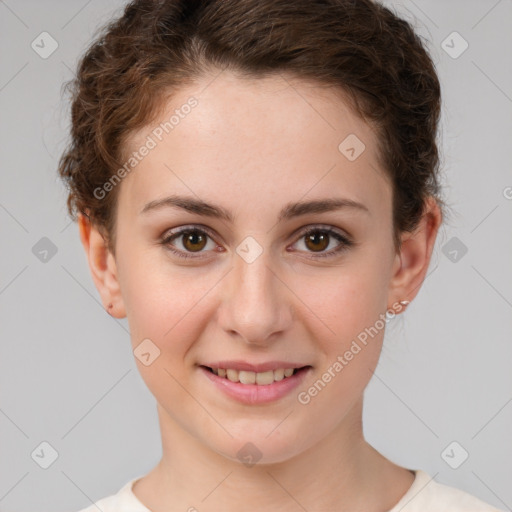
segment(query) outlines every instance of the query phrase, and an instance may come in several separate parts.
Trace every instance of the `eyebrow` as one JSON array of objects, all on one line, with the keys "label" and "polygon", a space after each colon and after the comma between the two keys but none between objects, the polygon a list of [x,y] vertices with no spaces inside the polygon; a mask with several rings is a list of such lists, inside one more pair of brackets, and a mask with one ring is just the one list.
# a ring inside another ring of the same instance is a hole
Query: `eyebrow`
[{"label": "eyebrow", "polygon": [[[231,223],[234,223],[234,216],[230,211],[220,206],[212,204],[190,197],[173,195],[162,199],[152,201],[146,204],[141,211],[141,214],[145,214],[151,211],[166,208],[180,208],[189,212],[209,217],[222,219]],[[370,214],[368,208],[361,203],[345,198],[330,198],[326,199],[288,203],[281,211],[278,217],[278,222],[287,220],[307,214],[328,212],[348,208]]]}]

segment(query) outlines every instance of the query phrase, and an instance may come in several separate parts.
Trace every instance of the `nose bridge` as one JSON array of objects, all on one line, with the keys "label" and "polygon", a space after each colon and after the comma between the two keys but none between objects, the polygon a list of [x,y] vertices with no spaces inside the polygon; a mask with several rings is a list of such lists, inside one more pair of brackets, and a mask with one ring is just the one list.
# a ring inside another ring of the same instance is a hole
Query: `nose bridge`
[{"label": "nose bridge", "polygon": [[248,343],[255,344],[267,344],[272,334],[285,329],[291,317],[290,312],[290,304],[286,304],[286,298],[282,289],[283,285],[277,277],[268,253],[264,251],[257,255],[253,252],[251,256],[247,258],[243,243],[239,245],[239,253],[234,255],[234,267],[229,276],[229,284],[223,297],[222,312],[220,316],[222,327],[232,334],[236,334]]}]

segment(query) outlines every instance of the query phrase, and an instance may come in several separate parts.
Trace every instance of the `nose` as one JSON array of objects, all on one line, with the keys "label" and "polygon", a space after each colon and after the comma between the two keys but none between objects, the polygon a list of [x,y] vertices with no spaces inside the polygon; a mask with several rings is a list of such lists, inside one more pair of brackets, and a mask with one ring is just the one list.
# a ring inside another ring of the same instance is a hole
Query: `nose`
[{"label": "nose", "polygon": [[257,259],[249,263],[237,254],[234,255],[234,268],[229,272],[223,285],[221,303],[218,310],[218,320],[221,327],[231,336],[251,345],[265,346],[274,341],[290,327],[292,320],[292,304],[290,300],[290,291],[277,271],[272,268],[272,262],[265,251]]}]

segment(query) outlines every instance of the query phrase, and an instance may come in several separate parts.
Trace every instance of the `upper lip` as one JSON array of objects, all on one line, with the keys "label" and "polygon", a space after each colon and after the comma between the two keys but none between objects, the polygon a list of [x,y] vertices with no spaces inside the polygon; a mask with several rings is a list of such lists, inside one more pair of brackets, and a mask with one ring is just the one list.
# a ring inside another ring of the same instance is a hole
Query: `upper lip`
[{"label": "upper lip", "polygon": [[270,361],[259,363],[251,363],[240,360],[233,360],[229,361],[218,361],[205,364],[200,366],[206,366],[212,368],[232,369],[240,371],[250,371],[258,373],[267,371],[280,369],[301,368],[308,365],[300,363],[281,361]]}]

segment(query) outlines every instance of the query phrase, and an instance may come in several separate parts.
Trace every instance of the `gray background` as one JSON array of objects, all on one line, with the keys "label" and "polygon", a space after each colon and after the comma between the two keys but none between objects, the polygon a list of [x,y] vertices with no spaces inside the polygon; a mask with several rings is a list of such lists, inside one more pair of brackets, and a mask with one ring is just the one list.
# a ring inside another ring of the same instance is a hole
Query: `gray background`
[{"label": "gray background", "polygon": [[[89,505],[91,501],[116,492],[127,480],[148,472],[159,460],[161,449],[155,402],[139,376],[130,347],[126,320],[118,321],[105,314],[91,278],[75,224],[70,223],[65,207],[66,194],[56,175],[57,160],[67,141],[69,106],[61,98],[61,85],[71,77],[76,61],[97,28],[122,7],[124,1],[56,1],[0,0],[0,105],[2,114],[0,128],[0,222],[1,230],[0,317],[1,335],[0,380],[0,511],[73,511]],[[512,131],[512,4],[510,0],[406,1],[389,2],[427,38],[443,84],[442,146],[445,193],[454,213],[438,237],[429,274],[418,297],[388,332],[380,362],[366,393],[364,417],[365,435],[370,443],[396,463],[429,472],[439,482],[463,489],[506,511],[512,508],[512,374],[510,370],[512,355],[512,178],[510,150]],[[44,60],[30,45],[45,30],[59,43],[56,51]],[[59,455],[47,470],[39,466],[45,457],[30,456],[46,440]],[[446,38],[456,30],[470,45],[458,58],[452,56],[463,48],[461,38]],[[43,236],[51,240],[58,252],[41,253]],[[469,458],[455,469],[462,459],[465,449]]]}]

